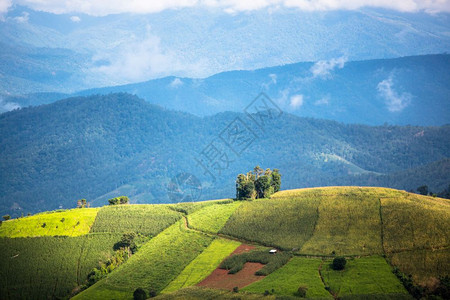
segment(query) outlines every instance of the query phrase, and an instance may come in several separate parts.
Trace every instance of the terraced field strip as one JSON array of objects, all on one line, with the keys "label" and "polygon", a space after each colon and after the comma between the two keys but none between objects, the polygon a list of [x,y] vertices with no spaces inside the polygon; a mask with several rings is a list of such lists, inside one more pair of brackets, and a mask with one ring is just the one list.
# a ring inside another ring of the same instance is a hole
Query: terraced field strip
[{"label": "terraced field strip", "polygon": [[320,278],[319,269],[322,263],[322,259],[312,259],[300,257],[293,257],[287,264],[267,276],[267,277],[244,288],[243,291],[263,294],[266,290],[276,295],[289,296],[296,296],[297,289],[302,286],[307,288],[306,298],[318,298],[331,299],[333,298],[328,291],[326,291],[323,283]]},{"label": "terraced field strip", "polygon": [[91,229],[91,232],[118,232],[122,233],[133,232],[154,236],[177,221],[182,218],[182,213],[174,211],[166,205],[151,205],[147,204],[139,205],[135,204],[133,205],[127,205],[107,206],[100,208],[94,223]]},{"label": "terraced field strip", "polygon": [[21,218],[4,221],[0,227],[0,237],[16,238],[23,237],[57,236],[79,236],[88,234],[93,224],[98,212],[99,208],[84,208],[82,209],[74,209],[62,211],[58,211],[38,214]]},{"label": "terraced field strip", "polygon": [[138,252],[131,257],[127,262],[116,269],[105,279],[101,280],[86,290],[77,295],[74,299],[101,299],[106,295],[112,294],[107,298],[124,299],[128,299],[132,298],[133,291],[139,287],[160,292],[183,271],[186,267],[192,261],[209,246],[213,239],[206,235],[190,230],[186,230],[182,220],[180,220],[163,231],[140,248]]},{"label": "terraced field strip", "polygon": [[196,285],[204,279],[219,266],[221,262],[241,245],[239,242],[217,238],[178,275],[161,293],[169,293],[185,287]]},{"label": "terraced field strip", "polygon": [[241,201],[235,201],[228,204],[216,204],[208,206],[188,215],[187,216],[189,223],[189,227],[195,229],[206,232],[215,233],[219,232],[234,212],[243,202]]},{"label": "terraced field strip", "polygon": [[356,259],[348,260],[344,270],[342,271],[336,271],[331,269],[331,260],[326,262],[323,266],[321,273],[327,286],[329,286],[332,293],[339,297],[354,296],[361,295],[370,298],[371,294],[373,298],[379,295],[384,295],[388,298],[396,299],[409,298],[409,295],[401,283],[392,272],[391,268],[383,257],[379,256],[373,256]]}]

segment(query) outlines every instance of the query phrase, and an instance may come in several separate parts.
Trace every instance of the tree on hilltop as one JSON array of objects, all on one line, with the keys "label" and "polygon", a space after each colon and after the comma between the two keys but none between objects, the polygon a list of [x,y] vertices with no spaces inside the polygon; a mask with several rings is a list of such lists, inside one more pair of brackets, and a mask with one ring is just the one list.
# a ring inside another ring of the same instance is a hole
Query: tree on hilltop
[{"label": "tree on hilltop", "polygon": [[250,171],[246,174],[238,174],[236,181],[236,199],[240,200],[244,199],[267,198],[272,194],[280,189],[281,183],[281,175],[278,169],[274,169],[273,171],[269,169],[263,170],[260,166],[256,166],[252,171]]}]

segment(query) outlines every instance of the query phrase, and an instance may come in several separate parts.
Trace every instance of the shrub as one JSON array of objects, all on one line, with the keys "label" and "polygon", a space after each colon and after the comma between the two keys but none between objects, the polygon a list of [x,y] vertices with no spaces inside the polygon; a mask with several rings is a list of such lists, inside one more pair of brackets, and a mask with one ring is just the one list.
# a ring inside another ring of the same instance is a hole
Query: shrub
[{"label": "shrub", "polygon": [[5,221],[9,220],[11,217],[8,213],[7,215],[4,215],[3,218]]},{"label": "shrub", "polygon": [[337,257],[333,259],[332,265],[332,269],[335,270],[343,270],[345,268],[346,262],[346,261],[345,257]]},{"label": "shrub", "polygon": [[157,292],[153,289],[150,289],[149,292],[149,296],[148,294],[149,298],[157,297],[155,296],[157,296]]},{"label": "shrub", "polygon": [[143,300],[147,299],[147,295],[145,291],[141,288],[137,288],[134,292],[133,295],[133,299],[136,300]]},{"label": "shrub", "polygon": [[43,228],[45,228],[46,227],[46,223],[45,222],[40,226]]},{"label": "shrub", "polygon": [[234,274],[240,271],[243,267],[246,262],[252,262],[266,264],[263,268],[256,272],[255,275],[264,276],[268,275],[274,271],[287,263],[291,257],[291,254],[284,252],[280,252],[275,255],[271,254],[266,251],[253,251],[232,256],[227,258],[221,263],[220,268],[223,269],[229,270],[228,274]]},{"label": "shrub", "polygon": [[233,287],[233,291],[234,293],[238,293],[239,292],[239,288],[236,286],[237,287]]},{"label": "shrub", "polygon": [[296,296],[305,298],[306,296],[306,295],[308,288],[305,286],[301,286],[297,289]]}]

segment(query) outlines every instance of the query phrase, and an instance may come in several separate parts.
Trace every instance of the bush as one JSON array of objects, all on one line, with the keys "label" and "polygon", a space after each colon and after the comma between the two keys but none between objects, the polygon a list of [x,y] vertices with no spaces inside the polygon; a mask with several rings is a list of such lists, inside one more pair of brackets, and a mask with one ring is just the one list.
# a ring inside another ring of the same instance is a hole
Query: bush
[{"label": "bush", "polygon": [[306,295],[308,288],[305,286],[300,286],[297,291],[296,294],[296,296],[305,298],[306,296]]},{"label": "bush", "polygon": [[152,298],[157,296],[157,292],[155,290],[151,289],[149,291],[149,298]]},{"label": "bush", "polygon": [[238,293],[239,292],[239,288],[236,286],[237,287],[233,287],[233,291],[234,293]]},{"label": "bush", "polygon": [[332,265],[332,269],[335,270],[343,270],[345,268],[346,262],[346,261],[345,257],[337,257],[333,259]]},{"label": "bush", "polygon": [[246,262],[252,262],[266,264],[263,268],[256,272],[255,275],[262,276],[268,275],[274,271],[287,263],[291,257],[291,253],[281,252],[274,255],[269,253],[265,251],[253,251],[232,256],[225,259],[218,268],[229,270],[228,274],[234,274],[240,271],[243,267]]},{"label": "bush", "polygon": [[141,288],[137,288],[134,292],[133,295],[133,299],[136,300],[143,300],[147,299],[147,295],[145,291]]},{"label": "bush", "polygon": [[4,215],[3,218],[5,221],[9,220],[11,217],[8,213],[7,215]]}]

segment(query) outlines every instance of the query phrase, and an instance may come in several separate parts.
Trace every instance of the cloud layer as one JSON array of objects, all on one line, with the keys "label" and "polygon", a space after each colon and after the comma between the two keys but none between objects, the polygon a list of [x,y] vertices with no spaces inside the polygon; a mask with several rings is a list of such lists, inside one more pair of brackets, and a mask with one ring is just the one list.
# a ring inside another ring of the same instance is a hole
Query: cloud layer
[{"label": "cloud layer", "polygon": [[[135,13],[142,14],[159,12],[169,9],[178,9],[188,7],[210,7],[219,8],[230,13],[256,10],[266,8],[276,9],[280,7],[295,8],[306,11],[349,10],[356,10],[365,7],[373,7],[389,9],[405,12],[413,12],[424,11],[429,13],[446,12],[450,12],[450,0],[404,0],[400,1],[382,0],[255,0],[251,1],[233,0],[161,0],[157,1],[139,0],[126,1],[118,0],[48,0],[44,1],[40,0],[15,0],[14,3],[27,6],[33,9],[60,14],[65,13],[83,13],[91,15],[100,16],[119,13]],[[0,13],[5,12],[12,4],[12,0],[0,0]]]},{"label": "cloud layer", "polygon": [[391,74],[388,78],[380,82],[377,87],[379,93],[384,99],[387,107],[390,112],[400,112],[409,105],[411,101],[412,95],[404,92],[400,94],[394,90],[393,75]]}]

